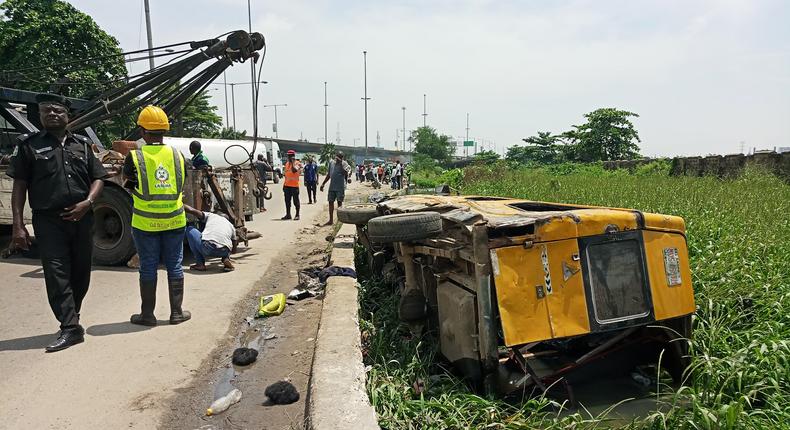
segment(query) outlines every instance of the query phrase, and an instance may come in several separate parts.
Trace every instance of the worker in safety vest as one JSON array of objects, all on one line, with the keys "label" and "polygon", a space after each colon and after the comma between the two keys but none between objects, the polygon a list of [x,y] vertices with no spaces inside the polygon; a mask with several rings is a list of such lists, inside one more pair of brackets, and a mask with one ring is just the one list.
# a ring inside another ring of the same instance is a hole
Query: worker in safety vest
[{"label": "worker in safety vest", "polygon": [[185,181],[185,163],[183,155],[176,149],[163,143],[163,134],[171,128],[165,112],[159,107],[149,105],[140,112],[137,123],[141,129],[142,137],[146,144],[126,156],[123,173],[133,197],[132,232],[140,262],[139,277],[142,313],[131,315],[131,323],[153,327],[158,323],[154,313],[156,299],[157,269],[161,259],[167,268],[170,309],[169,324],[178,324],[191,318],[190,312],[182,310],[184,287],[184,277],[182,265],[186,220],[183,198],[183,188]]},{"label": "worker in safety vest", "polygon": [[291,220],[291,201],[292,199],[296,212],[294,220],[300,220],[299,184],[300,172],[302,168],[301,163],[295,159],[295,150],[288,150],[287,155],[287,161],[284,167],[284,192],[286,208],[286,215],[280,219],[285,220]]}]

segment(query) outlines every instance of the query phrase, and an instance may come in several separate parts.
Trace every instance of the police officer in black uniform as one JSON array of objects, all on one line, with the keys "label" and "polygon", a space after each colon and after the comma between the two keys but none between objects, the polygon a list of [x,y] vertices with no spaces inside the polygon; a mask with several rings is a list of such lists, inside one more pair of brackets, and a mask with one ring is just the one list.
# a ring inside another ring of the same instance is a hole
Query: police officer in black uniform
[{"label": "police officer in black uniform", "polygon": [[39,94],[36,98],[43,130],[37,133],[22,135],[12,155],[8,175],[14,179],[12,195],[13,228],[12,239],[16,248],[29,249],[31,241],[23,219],[23,211],[27,194],[33,214],[33,225],[41,257],[49,304],[60,324],[61,331],[56,341],[46,347],[45,352],[59,351],[84,341],[84,330],[79,323],[80,307],[89,287],[93,241],[92,233],[93,215],[92,206],[103,190],[102,179],[108,174],[93,153],[88,138],[70,133],[67,129],[70,102],[61,95]]}]

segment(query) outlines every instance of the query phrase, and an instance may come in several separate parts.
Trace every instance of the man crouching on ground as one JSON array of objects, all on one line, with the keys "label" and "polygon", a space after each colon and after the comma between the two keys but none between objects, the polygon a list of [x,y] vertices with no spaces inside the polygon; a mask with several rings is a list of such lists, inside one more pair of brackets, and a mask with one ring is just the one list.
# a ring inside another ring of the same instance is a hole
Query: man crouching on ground
[{"label": "man crouching on ground", "polygon": [[186,231],[187,241],[195,259],[195,264],[191,265],[190,269],[198,271],[207,271],[205,261],[207,257],[220,257],[223,264],[223,271],[228,272],[233,271],[234,267],[230,259],[230,254],[236,251],[238,241],[235,228],[231,222],[221,215],[199,211],[185,204],[184,208],[187,213],[197,218],[204,226],[202,231],[192,226],[187,226]]},{"label": "man crouching on ground", "polygon": [[329,180],[330,183],[328,192],[329,212],[329,220],[326,225],[332,225],[334,222],[334,202],[337,201],[338,207],[342,207],[344,199],[346,184],[351,182],[351,176],[352,168],[344,159],[344,154],[339,151],[335,154],[335,159],[330,162],[328,172],[320,188],[323,193],[324,187]]}]

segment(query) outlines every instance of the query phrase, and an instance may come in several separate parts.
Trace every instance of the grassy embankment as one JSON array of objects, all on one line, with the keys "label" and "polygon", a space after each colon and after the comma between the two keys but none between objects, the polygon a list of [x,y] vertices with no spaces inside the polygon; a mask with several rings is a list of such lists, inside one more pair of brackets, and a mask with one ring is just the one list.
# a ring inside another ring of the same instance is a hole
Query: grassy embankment
[{"label": "grassy embankment", "polygon": [[[763,429],[790,428],[790,186],[772,176],[751,171],[739,179],[725,181],[713,178],[669,177],[661,171],[630,175],[625,172],[606,172],[595,166],[582,168],[529,169],[469,168],[463,174],[462,191],[467,194],[510,196],[538,200],[633,208],[682,216],[686,221],[697,307],[694,338],[691,344],[694,372],[683,389],[669,396],[676,406],[629,424],[629,428],[671,429],[680,428],[706,429],[735,428]],[[362,294],[361,326],[368,343],[366,363],[372,367],[368,375],[368,390],[383,428],[597,428],[603,424],[598,418],[583,414],[559,417],[556,404],[542,398],[512,403],[471,395],[465,386],[436,363],[434,342],[408,338],[407,331],[398,325],[392,288],[381,282],[365,282]]]}]

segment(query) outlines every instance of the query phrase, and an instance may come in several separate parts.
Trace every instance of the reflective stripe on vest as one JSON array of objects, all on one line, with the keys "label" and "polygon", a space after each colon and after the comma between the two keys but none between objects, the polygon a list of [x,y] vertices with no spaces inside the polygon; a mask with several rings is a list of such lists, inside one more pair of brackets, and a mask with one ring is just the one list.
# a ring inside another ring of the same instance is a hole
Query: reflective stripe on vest
[{"label": "reflective stripe on vest", "polygon": [[131,153],[132,160],[137,171],[137,187],[132,190],[133,200],[132,226],[140,230],[153,232],[171,230],[184,227],[187,223],[183,205],[183,198],[184,172],[185,168],[183,156],[174,148],[164,145],[146,145],[141,149],[136,150]]},{"label": "reflective stripe on vest", "polygon": [[285,179],[284,184],[285,187],[299,187],[299,179],[300,175],[299,168],[301,167],[297,161],[296,164],[297,172],[292,172],[292,166],[290,162],[286,162],[284,175]]}]

